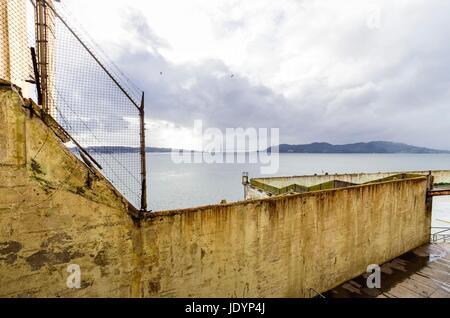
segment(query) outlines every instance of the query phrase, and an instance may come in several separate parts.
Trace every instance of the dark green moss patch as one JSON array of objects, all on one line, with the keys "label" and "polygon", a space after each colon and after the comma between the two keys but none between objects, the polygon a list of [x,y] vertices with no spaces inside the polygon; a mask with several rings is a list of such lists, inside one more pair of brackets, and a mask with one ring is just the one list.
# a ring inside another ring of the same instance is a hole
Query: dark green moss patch
[{"label": "dark green moss patch", "polygon": [[40,184],[42,188],[45,192],[47,194],[51,192],[51,191],[56,189],[56,187],[50,182],[46,180],[35,175],[34,175],[30,177],[32,180],[36,181]]},{"label": "dark green moss patch", "polygon": [[44,173],[41,166],[36,160],[32,159],[31,162],[31,168],[34,174],[44,174]]},{"label": "dark green moss patch", "polygon": [[81,195],[85,194],[85,191],[83,187],[77,187],[76,192],[76,193]]}]

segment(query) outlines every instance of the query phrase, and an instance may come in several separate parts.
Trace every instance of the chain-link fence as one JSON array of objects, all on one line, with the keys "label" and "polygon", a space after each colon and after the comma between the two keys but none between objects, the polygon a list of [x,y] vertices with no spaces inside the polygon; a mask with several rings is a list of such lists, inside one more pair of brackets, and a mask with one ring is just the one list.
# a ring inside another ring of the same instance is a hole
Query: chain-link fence
[{"label": "chain-link fence", "polygon": [[34,78],[33,64],[31,57],[30,47],[33,47],[35,42],[34,21],[34,7],[31,2],[18,0],[13,1],[9,0],[0,0],[0,78],[11,82],[21,88],[27,97],[35,97]]},{"label": "chain-link fence", "polygon": [[[27,80],[34,81],[34,70],[29,46],[36,37],[36,49],[38,56],[39,75],[42,88],[46,95],[44,101],[49,114],[63,127],[73,140],[68,146],[85,154],[130,202],[137,208],[145,208],[145,168],[145,142],[141,137],[143,133],[143,121],[142,92],[111,62],[100,51],[93,41],[71,23],[71,17],[61,5],[48,1],[0,0],[2,24],[8,23],[7,28],[2,25],[1,49],[6,49],[4,44],[15,42],[13,49],[9,48],[11,59],[0,63],[0,77],[11,81],[20,86]],[[44,13],[39,21],[39,12],[35,7],[40,5],[44,5]],[[31,3],[32,14],[22,14],[28,12]],[[30,27],[30,17],[34,20]],[[32,26],[36,24],[35,33]]]}]

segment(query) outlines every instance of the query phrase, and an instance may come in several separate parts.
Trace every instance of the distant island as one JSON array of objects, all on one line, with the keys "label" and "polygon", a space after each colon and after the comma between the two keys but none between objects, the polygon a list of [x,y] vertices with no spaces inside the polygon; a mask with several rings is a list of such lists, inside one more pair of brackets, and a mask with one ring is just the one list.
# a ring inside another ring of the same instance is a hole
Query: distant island
[{"label": "distant island", "polygon": [[[103,154],[112,153],[139,153],[141,148],[137,147],[115,146],[91,146],[84,149],[88,151],[88,152],[99,153],[105,153]],[[148,147],[146,147],[146,152],[155,153],[168,153],[172,152],[172,149],[168,148]]]},{"label": "distant island", "polygon": [[[279,153],[347,153],[351,154],[358,153],[367,153],[390,154],[400,153],[411,154],[450,154],[450,150],[440,150],[428,148],[412,146],[407,144],[382,141],[372,141],[374,142],[334,145],[326,142],[295,145],[283,144],[279,145]],[[137,147],[113,146],[92,146],[84,148],[89,152],[98,153],[139,153],[140,149]],[[170,153],[173,151],[178,151],[178,149],[151,147],[146,147],[146,153]],[[267,151],[271,152],[273,148],[268,148]],[[180,150],[186,152],[191,152],[191,150]]]},{"label": "distant island", "polygon": [[[397,143],[384,141],[373,141],[373,142],[336,145],[324,142],[320,143],[316,143],[296,145],[283,144],[279,146],[279,152],[282,153],[367,153],[390,154],[398,153],[419,154],[450,154],[450,151],[446,150],[439,150],[427,148],[413,146],[401,143]],[[267,151],[271,151],[270,147]]]}]

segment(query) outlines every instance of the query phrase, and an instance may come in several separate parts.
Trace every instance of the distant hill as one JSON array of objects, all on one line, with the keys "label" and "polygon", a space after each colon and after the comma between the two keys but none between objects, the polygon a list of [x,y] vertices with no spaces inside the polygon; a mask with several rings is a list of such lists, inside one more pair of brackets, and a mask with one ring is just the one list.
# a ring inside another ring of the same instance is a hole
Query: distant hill
[{"label": "distant hill", "polygon": [[338,145],[334,145],[329,143],[315,143],[299,145],[293,145],[283,144],[279,146],[279,152],[282,153],[387,153],[399,153],[422,154],[448,154],[450,151],[444,150],[439,150],[413,146],[401,143],[388,142],[384,141],[372,141],[374,142]]},{"label": "distant hill", "polygon": [[[140,149],[141,148],[134,147],[112,146],[94,146],[90,147],[85,148],[88,152],[99,153],[139,153]],[[146,147],[146,152],[161,153],[165,153],[172,152],[172,149],[168,148]]]},{"label": "distant hill", "polygon": [[[394,153],[427,154],[450,154],[450,151],[446,150],[439,150],[413,146],[401,143],[388,142],[384,141],[372,141],[374,142],[338,145],[334,145],[329,143],[317,143],[294,145],[283,144],[279,146],[279,152],[282,153],[387,153],[385,154]],[[88,152],[99,153],[139,153],[140,149],[136,147],[108,146],[94,146],[85,148]],[[146,147],[146,152],[151,153],[169,153],[174,151],[170,148]],[[271,151],[271,147],[267,150]]]}]

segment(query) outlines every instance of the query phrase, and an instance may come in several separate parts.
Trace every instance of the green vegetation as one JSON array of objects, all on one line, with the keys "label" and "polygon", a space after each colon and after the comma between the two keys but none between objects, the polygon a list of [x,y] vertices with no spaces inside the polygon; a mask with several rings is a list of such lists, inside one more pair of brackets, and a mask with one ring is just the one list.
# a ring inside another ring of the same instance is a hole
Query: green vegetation
[{"label": "green vegetation", "polygon": [[42,168],[40,164],[34,159],[32,159],[31,162],[31,168],[34,174],[44,174],[44,171],[43,173]]}]

